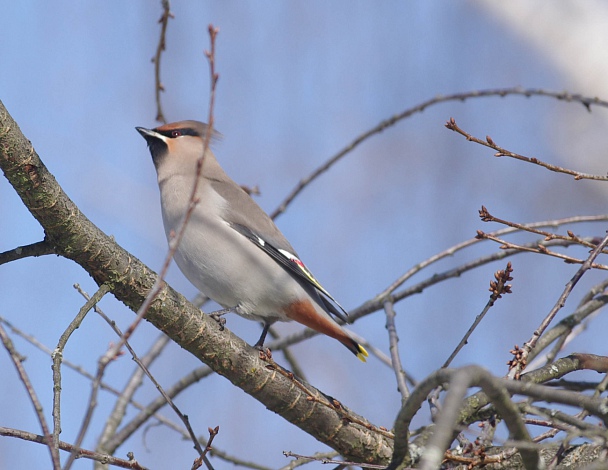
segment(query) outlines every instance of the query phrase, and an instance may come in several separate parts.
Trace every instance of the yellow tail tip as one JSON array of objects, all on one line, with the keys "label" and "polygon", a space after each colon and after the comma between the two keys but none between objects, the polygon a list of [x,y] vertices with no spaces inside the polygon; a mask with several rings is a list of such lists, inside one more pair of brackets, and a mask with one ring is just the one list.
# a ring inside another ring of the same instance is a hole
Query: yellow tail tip
[{"label": "yellow tail tip", "polygon": [[363,346],[359,345],[357,345],[358,347],[358,352],[356,355],[358,359],[365,363],[366,362],[366,358],[370,356]]}]

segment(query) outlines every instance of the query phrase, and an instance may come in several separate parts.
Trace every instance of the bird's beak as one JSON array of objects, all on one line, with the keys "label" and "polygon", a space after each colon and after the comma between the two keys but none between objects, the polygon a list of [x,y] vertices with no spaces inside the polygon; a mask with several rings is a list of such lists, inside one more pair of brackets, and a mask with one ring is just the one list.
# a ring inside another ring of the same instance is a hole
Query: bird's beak
[{"label": "bird's beak", "polygon": [[150,137],[158,137],[158,134],[152,130],[141,127],[135,127],[136,130],[146,139]]},{"label": "bird's beak", "polygon": [[137,127],[135,128],[146,141],[149,147],[150,146],[156,143],[162,142],[166,144],[167,140],[165,136],[159,133],[154,130],[141,127]]}]

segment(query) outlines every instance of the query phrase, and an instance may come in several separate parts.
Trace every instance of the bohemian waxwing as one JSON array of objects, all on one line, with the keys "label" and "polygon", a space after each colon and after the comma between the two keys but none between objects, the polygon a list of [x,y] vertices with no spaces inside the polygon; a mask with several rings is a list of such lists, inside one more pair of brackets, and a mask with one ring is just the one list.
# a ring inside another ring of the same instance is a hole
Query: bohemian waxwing
[{"label": "bohemian waxwing", "polygon": [[[293,320],[334,338],[342,343],[363,362],[368,355],[367,351],[336,323],[330,314],[346,321],[347,313],[318,282],[298,257],[295,251],[267,214],[258,206],[248,194],[225,173],[211,151],[206,150],[196,196],[198,200],[174,257],[178,266],[191,283],[207,296],[223,307],[232,309],[241,316],[264,323],[264,328],[256,347],[262,348],[269,326],[276,320],[287,321]],[[183,121],[149,129],[139,127],[135,128],[146,140],[157,172],[164,226],[168,239],[178,230],[186,212],[194,185],[197,162],[202,155],[207,124],[195,121]]]}]

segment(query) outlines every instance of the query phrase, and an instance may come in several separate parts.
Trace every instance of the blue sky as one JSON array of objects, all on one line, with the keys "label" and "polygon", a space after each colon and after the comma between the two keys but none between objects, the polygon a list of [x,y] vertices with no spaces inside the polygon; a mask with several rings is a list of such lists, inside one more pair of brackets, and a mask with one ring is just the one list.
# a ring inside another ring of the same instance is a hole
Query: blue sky
[{"label": "blue sky", "polygon": [[[224,136],[214,151],[226,170],[238,183],[260,186],[259,205],[271,212],[300,180],[358,136],[381,121],[437,95],[510,86],[566,90],[607,99],[608,90],[583,88],[575,72],[567,73],[547,50],[495,14],[486,2],[369,2],[365,1],[219,2],[174,1],[162,67],[164,112],[170,121],[207,118],[209,74],[203,51],[209,47],[207,24],[218,25],[216,127]],[[588,113],[582,106],[543,98],[506,97],[445,103],[429,108],[365,142],[301,194],[276,222],[317,277],[347,309],[355,308],[379,292],[415,264],[483,230],[500,228],[479,222],[477,211],[483,203],[498,217],[523,222],[605,212],[605,192],[600,183],[580,182],[511,160],[492,158],[492,151],[473,145],[443,127],[450,117],[479,138],[488,135],[505,148],[587,172],[605,173],[605,108]],[[93,222],[156,271],[166,254],[154,169],[144,142],[133,127],[155,127],[153,57],[159,34],[160,1],[102,2],[13,2],[0,16],[0,98],[63,188]],[[217,375],[196,385],[177,399],[200,435],[218,424],[221,430],[214,443],[221,450],[276,468],[287,463],[283,449],[306,455],[326,448],[272,414]],[[396,304],[400,351],[405,368],[419,380],[441,365],[488,299],[487,287],[494,271],[505,266],[500,261]],[[522,255],[514,258],[513,294],[500,301],[454,364],[477,363],[502,376],[511,346],[523,343],[553,304],[577,268],[554,260]],[[92,295],[96,287],[83,269],[58,257],[22,260],[0,267],[0,314],[51,348],[84,301],[70,286],[77,282]],[[372,358],[367,365],[358,364],[344,348],[327,338],[317,338],[295,347],[310,382],[374,422],[390,428],[400,403],[392,371]],[[138,432],[118,453],[134,451],[139,461],[153,468],[182,468],[195,458],[191,446],[170,431],[153,428],[144,437]],[[0,181],[0,251],[41,240],[43,233],[6,181]],[[98,358],[116,337],[101,320],[91,313],[67,348],[65,357],[94,372]],[[35,418],[5,354],[0,354],[0,367],[9,378],[0,384],[0,395],[16,404],[0,413],[0,425],[39,432]],[[73,441],[89,394],[89,382],[67,369],[63,383],[65,402],[62,440]],[[42,447],[4,438],[0,440],[0,467],[48,466],[48,452]],[[51,392],[50,359],[16,338],[49,417]],[[152,370],[168,386],[198,364],[188,354],[172,344]],[[388,354],[384,314],[380,311],[350,326]],[[416,280],[498,249],[488,242],[436,265]],[[93,447],[113,400],[104,392],[85,446]],[[227,326],[252,344],[257,339],[260,326],[232,315]],[[133,319],[132,313],[110,297],[100,305],[123,329]],[[125,356],[109,371],[107,381],[121,388],[134,366]],[[604,343],[588,331],[566,350],[600,353]],[[197,292],[173,265],[167,278],[170,284],[191,299]],[[145,324],[132,342],[143,353],[159,333]],[[602,273],[590,273],[563,312],[568,313],[589,286],[603,278]],[[582,235],[604,235],[606,225],[576,227]],[[157,395],[148,382],[136,397],[144,403]],[[603,52],[589,50],[584,53],[604,62]],[[282,332],[298,331],[298,325],[280,325]],[[91,468],[81,460],[74,468]],[[601,317],[594,326],[607,326]]]}]

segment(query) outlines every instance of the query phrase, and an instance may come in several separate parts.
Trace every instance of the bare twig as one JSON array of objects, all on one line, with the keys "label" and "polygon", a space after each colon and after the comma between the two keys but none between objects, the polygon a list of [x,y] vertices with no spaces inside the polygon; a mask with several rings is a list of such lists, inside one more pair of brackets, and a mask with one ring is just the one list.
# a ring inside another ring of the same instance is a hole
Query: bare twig
[{"label": "bare twig", "polygon": [[[103,449],[105,452],[112,453],[122,444],[138,429],[150,418],[151,413],[154,413],[167,404],[167,401],[160,395],[145,407],[142,407],[141,411],[129,422],[122,428],[113,435],[109,436],[109,440],[103,441]],[[166,394],[172,398],[174,398],[180,393],[191,385],[212,374],[211,368],[204,366],[197,368],[175,382],[175,384],[166,390]],[[173,425],[171,427],[185,438],[189,440],[190,436],[187,430]]]},{"label": "bare twig", "polygon": [[399,390],[402,397],[402,403],[408,399],[410,393],[406,381],[406,376],[403,370],[398,348],[398,342],[399,340],[395,324],[395,319],[396,315],[393,304],[388,301],[384,303],[384,308],[386,316],[386,326],[389,336],[389,346],[391,357],[393,370],[394,370]]},{"label": "bare twig", "polygon": [[54,470],[60,470],[60,460],[57,446],[54,445],[53,438],[45,419],[42,406],[33,387],[28,375],[22,364],[24,357],[17,352],[10,338],[0,323],[0,338],[12,361],[22,382],[27,390],[28,396],[34,408],[37,417],[44,435],[42,442],[46,444],[49,449],[51,456],[51,460]]},{"label": "bare twig", "polygon": [[511,262],[508,262],[505,270],[500,270],[495,273],[495,281],[491,281],[490,286],[490,290],[492,293],[488,302],[480,314],[476,318],[474,322],[450,356],[443,365],[442,368],[447,368],[461,349],[467,344],[470,337],[473,332],[483,319],[488,311],[501,296],[505,293],[511,293],[511,286],[506,283],[513,279],[510,275],[513,271],[511,264]]},{"label": "bare twig", "polygon": [[360,467],[367,469],[374,469],[383,470],[387,467],[381,465],[333,459],[340,455],[336,452],[318,453],[311,456],[307,456],[294,453],[290,451],[284,451],[283,454],[287,457],[292,457],[296,459],[280,469],[281,470],[291,470],[311,462],[319,462],[323,464],[328,464],[337,465],[334,470],[343,469],[351,466]]},{"label": "bare twig", "polygon": [[[409,279],[422,270],[442,259],[453,256],[457,252],[469,247],[482,241],[482,239],[476,237],[453,246],[417,264],[392,283],[382,292],[375,297],[377,299],[382,299],[391,294],[400,286]],[[557,228],[564,225],[586,222],[603,222],[608,221],[608,215],[597,215],[593,216],[578,216],[567,218],[523,224],[519,227],[509,227],[492,232],[488,235],[497,236],[501,236],[529,229],[531,230],[542,227],[550,227]]]},{"label": "bare twig", "polygon": [[302,179],[279,205],[271,215],[273,219],[284,212],[289,204],[312,182],[332,167],[336,163],[366,140],[375,135],[380,133],[404,119],[421,112],[434,105],[454,101],[464,101],[470,99],[486,97],[503,97],[511,95],[518,95],[528,97],[539,96],[552,98],[563,101],[580,103],[589,111],[592,105],[604,107],[608,107],[608,102],[594,97],[586,97],[579,94],[573,94],[566,92],[555,92],[539,89],[526,89],[518,87],[481,90],[437,96],[405,110],[380,123],[371,129],[359,135],[347,146],[329,159],[309,175]]},{"label": "bare twig", "polygon": [[[607,373],[607,368],[608,358],[589,355],[578,354],[577,358],[581,360],[582,365],[590,368],[599,372]],[[556,467],[570,443],[563,442],[548,467],[552,469]],[[605,392],[608,387],[608,375],[605,374],[603,379],[594,390],[593,397],[596,398],[601,396],[601,394]],[[594,430],[598,427],[594,426],[588,427],[570,422],[576,425],[576,430],[584,429],[586,431],[590,434],[594,434]],[[575,416],[572,420],[583,420],[590,414],[588,410],[583,410]],[[605,441],[605,436],[604,429],[598,429],[601,433],[601,444],[603,445]]]},{"label": "bare twig", "polygon": [[[557,431],[563,430],[569,432],[573,431],[590,436],[605,436],[605,429],[601,428],[594,424],[586,422],[576,416],[572,416],[562,411],[554,409],[550,409],[539,406],[534,406],[527,404],[522,404],[522,409],[525,413],[543,417],[546,421],[535,420],[531,418],[526,418],[526,421],[537,426],[548,426],[558,428]],[[539,439],[535,438],[535,442],[540,442],[543,438]]]},{"label": "bare twig", "polygon": [[45,255],[54,254],[55,252],[51,244],[48,243],[46,239],[32,244],[18,247],[0,254],[0,265],[10,262],[28,257],[36,257]]},{"label": "bare twig", "polygon": [[608,180],[608,176],[604,175],[595,175],[583,173],[573,170],[568,169],[547,163],[533,157],[527,157],[510,151],[496,145],[490,136],[487,136],[485,141],[475,137],[458,127],[454,118],[450,118],[445,127],[463,136],[468,140],[486,147],[496,150],[495,156],[498,157],[506,156],[543,167],[551,171],[570,175],[574,176],[575,180],[587,179],[604,181]]},{"label": "bare twig", "polygon": [[[395,446],[392,460],[386,470],[396,470],[409,452],[409,424],[432,389],[450,382],[450,392],[444,403],[440,419],[435,428],[432,440],[423,455],[422,468],[436,468],[448,446],[458,422],[462,420],[460,411],[463,406],[462,398],[469,387],[480,386],[485,393],[487,398],[491,401],[505,420],[512,437],[520,441],[529,441],[528,433],[507,393],[520,394],[562,403],[579,400],[577,406],[592,410],[593,413],[601,416],[603,420],[608,419],[608,413],[601,407],[602,400],[583,397],[576,393],[553,390],[548,387],[498,378],[478,366],[469,366],[459,369],[441,369],[433,373],[419,384],[399,412],[394,426],[395,434]],[[538,451],[521,446],[520,451],[526,468],[537,468]]]},{"label": "bare twig", "polygon": [[[469,421],[471,409],[477,409],[491,402],[502,417],[513,421],[507,423],[512,437],[517,440],[530,442],[521,421],[517,422],[517,417],[512,408],[513,404],[507,394],[527,396],[537,400],[573,406],[586,411],[601,420],[605,426],[608,421],[608,412],[605,405],[606,401],[598,396],[590,397],[578,392],[556,390],[551,387],[535,384],[528,380],[517,381],[493,376],[478,366],[468,366],[460,369],[441,369],[431,374],[418,385],[400,411],[395,422],[395,448],[393,458],[387,470],[395,470],[408,454],[409,444],[409,425],[430,391],[437,386],[449,383],[451,392],[456,382],[457,391],[450,402],[456,403],[460,411],[455,422],[452,405],[445,401],[443,414],[449,408],[448,415],[442,423],[438,423],[433,432],[444,433],[447,427],[448,432],[453,433],[458,423],[466,425]],[[521,443],[516,443],[525,461],[526,468],[538,468],[534,463],[537,448]],[[577,355],[561,361],[568,370],[577,370],[586,365],[587,358]],[[477,393],[463,401],[458,398],[462,393],[463,383],[468,387],[480,386],[485,393]],[[441,458],[444,452],[431,452],[426,448],[424,455],[429,455],[429,459]],[[547,372],[555,373],[561,365],[547,365]],[[441,445],[436,441],[435,449],[445,447],[445,433],[441,439]],[[525,375],[532,377],[536,375],[536,371]],[[457,376],[459,381],[454,382]]]},{"label": "bare twig", "polygon": [[[86,302],[77,315],[61,336],[57,346],[52,355],[53,363],[53,409],[54,429],[53,431],[54,443],[58,450],[59,435],[61,431],[61,375],[61,366],[63,355],[63,351],[69,339],[76,329],[78,329],[88,313],[110,290],[109,285],[103,284],[91,298],[87,298]],[[77,457],[78,451],[83,441],[91,419],[94,406],[90,405],[96,402],[96,392],[93,398],[91,396],[89,411],[85,416],[79,432],[74,444],[74,450],[70,455],[64,467],[64,470],[69,470],[72,464]],[[97,383],[101,381],[101,377],[99,377]],[[79,289],[78,285],[74,286]],[[98,387],[94,389],[97,391]]]},{"label": "bare twig", "polygon": [[190,424],[188,416],[181,412],[163,388],[140,360],[128,343],[124,344],[129,350],[134,360],[143,370],[170,406],[182,421],[188,431],[189,436],[201,458],[205,463],[208,469],[212,470],[213,467],[206,457],[206,451],[203,450]]},{"label": "bare twig", "polygon": [[[182,421],[186,428],[189,436],[193,442],[195,448],[209,469],[211,470],[212,466],[206,457],[204,452],[190,424],[187,416],[180,411],[171,398],[165,391],[152,374],[144,363],[138,356],[127,340],[125,340],[124,345],[128,350],[132,358],[160,392],[164,399]],[[93,388],[90,403],[93,403],[95,399],[98,379],[100,380],[107,363],[115,356],[111,356],[113,348],[110,348],[109,352],[100,359],[97,376],[92,388]],[[119,337],[124,339],[124,335],[116,325],[101,309],[97,308],[96,311],[105,320]],[[90,405],[89,409],[93,408]]]},{"label": "bare twig", "polygon": [[230,455],[227,453],[216,448],[210,449],[210,455],[219,459],[230,463],[236,466],[243,467],[255,470],[273,470],[269,467],[265,466]]},{"label": "bare twig", "polygon": [[526,368],[529,353],[535,346],[538,340],[552,321],[556,314],[565,304],[566,300],[581,277],[593,266],[593,262],[598,255],[602,252],[608,243],[608,232],[600,244],[598,244],[572,278],[567,284],[555,305],[543,320],[538,328],[534,332],[529,341],[525,343],[520,355],[510,363],[510,371],[507,377],[518,379],[522,371]]},{"label": "bare twig", "polygon": [[161,32],[155,55],[152,60],[154,64],[155,72],[155,95],[157,110],[156,120],[163,123],[167,122],[162,110],[161,99],[161,93],[165,91],[164,87],[161,81],[160,73],[161,67],[160,68],[162,54],[166,47],[166,34],[168,23],[170,18],[174,18],[174,16],[170,10],[170,4],[169,0],[161,0],[163,12],[158,22],[161,24]]},{"label": "bare twig", "polygon": [[[538,341],[533,351],[531,351],[528,357],[528,368],[535,369],[538,367],[537,361],[541,361],[544,363],[549,363],[553,361],[557,353],[557,351],[571,335],[575,327],[581,327],[582,322],[587,320],[590,316],[598,314],[600,309],[604,307],[608,302],[608,295],[601,295],[596,298],[589,299],[586,303],[579,305],[573,313],[567,316],[552,328],[544,333]],[[551,353],[544,357],[539,357],[540,353],[552,344],[556,339],[558,344],[552,349]],[[560,337],[564,339],[564,342],[560,341]]]},{"label": "bare twig", "polygon": [[[125,416],[127,411],[127,406],[131,401],[135,393],[142,384],[144,372],[140,367],[136,367],[135,370],[127,382],[108,417],[102,433],[98,440],[97,450],[110,453],[114,453],[116,447],[111,447],[107,445],[108,441],[116,439],[117,434],[117,430]],[[143,364],[149,368],[152,363],[156,360],[169,342],[169,338],[165,334],[161,333],[142,358]],[[147,418],[151,418],[151,412],[156,411],[146,407],[141,409]],[[98,313],[107,321],[109,320],[102,311],[98,310]],[[182,432],[182,429],[175,428],[178,432]],[[162,403],[167,403],[163,399]],[[187,433],[185,437],[189,437]]]},{"label": "bare twig", "polygon": [[[480,386],[492,402],[507,425],[511,437],[524,442],[530,442],[530,435],[521,418],[519,411],[507,392],[489,373],[480,368],[464,368],[457,371],[451,378],[448,392],[444,402],[442,410],[436,423],[435,431],[431,437],[422,457],[420,468],[424,470],[431,470],[439,467],[444,454],[448,449],[453,437],[453,433],[458,421],[458,413],[461,407],[463,399],[469,387],[475,385]],[[538,449],[531,450],[519,448],[525,468],[529,470],[537,469],[539,461]]]},{"label": "bare twig", "polygon": [[484,465],[483,466],[495,463],[499,463],[503,462],[514,455],[518,450],[510,448],[495,455],[489,455],[481,451],[477,451],[482,455],[471,457],[458,455],[450,451],[445,452],[445,459],[448,461],[460,463],[466,465],[466,468],[473,468]]},{"label": "bare twig", "polygon": [[192,470],[195,470],[201,467],[203,463],[207,453],[212,450],[212,445],[213,441],[219,432],[220,427],[216,426],[215,428],[208,427],[208,431],[210,435],[205,447],[204,452],[201,456],[194,460],[194,462],[192,466]]},{"label": "bare twig", "polygon": [[[485,239],[494,241],[501,244],[500,249],[508,249],[546,255],[561,259],[566,262],[572,264],[583,264],[584,260],[553,251],[546,248],[547,244],[537,244],[536,246],[529,244],[521,245],[509,242],[500,238],[493,236],[478,229],[477,234],[478,239]],[[566,239],[561,240],[568,245],[577,244],[582,244],[586,245],[598,240],[595,239],[587,240],[580,238],[569,240]],[[598,264],[593,263],[590,267],[595,269],[608,270],[608,265]]]},{"label": "bare twig", "polygon": [[[72,453],[76,452],[78,458],[85,458],[122,468],[137,470],[147,470],[134,459],[126,460],[115,457],[111,455],[94,452],[89,450],[76,448],[71,444],[61,441],[59,443],[59,449]],[[24,431],[0,427],[0,435],[3,436],[13,437],[32,442],[45,444],[45,437]]]},{"label": "bare twig", "polygon": [[[36,340],[34,336],[25,333],[3,317],[0,316],[0,323],[4,323],[11,331],[50,357],[52,356],[53,350]],[[95,377],[81,366],[73,363],[63,356],[61,364],[71,369],[89,380],[93,381]],[[147,416],[153,418],[173,430],[183,434],[186,432],[176,424],[158,413],[154,412],[153,416]],[[119,397],[124,393],[104,382],[100,382],[99,387],[113,395]],[[148,407],[130,398],[127,403],[140,410],[146,410]],[[181,380],[187,380],[187,376]],[[187,432],[185,435],[187,437]]]},{"label": "bare twig", "polygon": [[[209,25],[208,29],[211,43],[210,51],[204,51],[209,63],[211,79],[208,123],[203,144],[203,151],[197,163],[195,179],[189,200],[188,207],[179,228],[169,241],[169,250],[161,270],[153,286],[138,311],[136,319],[125,333],[115,347],[117,349],[124,345],[129,349],[135,360],[141,368],[153,382],[184,423],[194,443],[196,449],[208,468],[212,468],[192,429],[186,416],[179,411],[170,398],[164,391],[127,343],[128,339],[145,315],[149,307],[160,291],[165,276],[174,254],[177,249],[193,211],[199,201],[197,196],[199,182],[205,156],[213,134],[213,127],[214,119],[213,114],[216,87],[219,76],[215,70],[215,49],[216,39],[219,29]],[[161,19],[163,23],[163,29],[159,46],[159,55],[161,50],[161,44],[164,48],[164,34],[170,13],[168,2],[163,2],[164,13]],[[156,63],[157,72],[159,67],[159,59]]]},{"label": "bare twig", "polygon": [[[544,384],[559,379],[572,372],[584,369],[587,364],[585,355],[577,354],[573,354],[559,359],[552,364],[548,364],[539,369],[522,374],[521,381],[514,381],[517,383],[524,382],[530,384]],[[478,392],[467,398],[461,413],[461,424],[468,425],[479,420],[487,419],[497,412],[491,407],[486,407],[490,402],[488,398],[482,392]],[[551,399],[547,396],[528,395],[542,400],[551,401]],[[545,390],[551,389],[555,389],[554,385],[551,383],[545,386]],[[576,389],[571,391],[575,395],[581,391]],[[560,393],[568,390],[558,390]],[[484,411],[479,411],[482,407]]]},{"label": "bare twig", "polygon": [[558,239],[568,241],[573,241],[581,245],[592,249],[596,247],[597,242],[588,241],[577,236],[570,230],[567,231],[567,235],[562,235],[558,233],[554,233],[531,226],[527,224],[522,224],[495,217],[490,213],[486,207],[482,205],[482,207],[479,211],[479,216],[483,222],[494,222],[514,228],[526,232],[532,233],[543,236],[545,241]]},{"label": "bare twig", "polygon": [[283,455],[286,457],[292,457],[295,459],[286,465],[280,468],[279,470],[292,470],[299,467],[303,466],[311,462],[320,461],[325,461],[325,459],[337,457],[340,455],[336,452],[320,452],[315,454],[311,456],[306,456],[294,453],[290,451],[283,451]]}]

